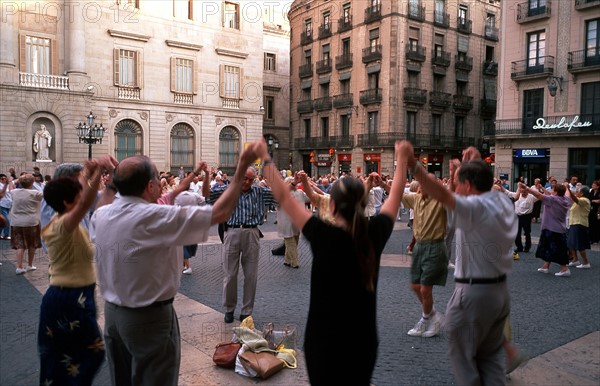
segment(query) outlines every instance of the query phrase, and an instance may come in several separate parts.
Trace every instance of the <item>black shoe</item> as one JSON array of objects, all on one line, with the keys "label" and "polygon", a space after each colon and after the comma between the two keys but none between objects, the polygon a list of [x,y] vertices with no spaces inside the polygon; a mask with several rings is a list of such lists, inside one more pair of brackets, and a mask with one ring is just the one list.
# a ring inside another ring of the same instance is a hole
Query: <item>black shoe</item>
[{"label": "black shoe", "polygon": [[291,267],[291,264],[287,263],[284,262],[283,265],[287,267]]},{"label": "black shoe", "polygon": [[228,323],[232,323],[234,321],[234,317],[233,312],[226,312],[224,318],[224,322],[230,324]]},{"label": "black shoe", "polygon": [[523,249],[515,249],[514,252],[516,253],[523,252]]},{"label": "black shoe", "polygon": [[240,323],[241,322],[245,319],[251,315],[240,314],[239,321],[240,319]]}]

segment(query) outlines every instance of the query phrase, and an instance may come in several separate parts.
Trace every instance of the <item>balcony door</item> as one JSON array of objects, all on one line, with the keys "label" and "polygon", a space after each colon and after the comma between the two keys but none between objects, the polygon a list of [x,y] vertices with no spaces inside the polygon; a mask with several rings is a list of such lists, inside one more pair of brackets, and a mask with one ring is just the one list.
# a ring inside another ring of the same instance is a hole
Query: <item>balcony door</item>
[{"label": "balcony door", "polygon": [[600,82],[596,82],[584,83],[581,85],[582,89],[581,106],[581,115],[580,120],[583,122],[592,122],[592,128],[596,128],[600,126]]},{"label": "balcony door", "polygon": [[523,133],[533,133],[533,127],[537,119],[543,116],[543,112],[544,110],[543,106],[544,100],[544,89],[540,88],[541,89],[524,90],[523,117],[523,128],[522,126]]},{"label": "balcony door", "polygon": [[586,22],[586,41],[585,66],[600,65],[600,33],[599,29],[600,25],[600,19],[594,19]]},{"label": "balcony door", "polygon": [[527,64],[527,68],[526,70],[527,74],[533,74],[543,72],[544,68],[545,56],[545,31],[538,31],[527,34],[528,39]]}]

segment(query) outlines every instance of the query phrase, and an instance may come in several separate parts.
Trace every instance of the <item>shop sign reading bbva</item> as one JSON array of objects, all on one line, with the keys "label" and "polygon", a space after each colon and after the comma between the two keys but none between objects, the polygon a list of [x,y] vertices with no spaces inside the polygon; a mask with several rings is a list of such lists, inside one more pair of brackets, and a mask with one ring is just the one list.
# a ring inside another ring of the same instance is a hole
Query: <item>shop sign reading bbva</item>
[{"label": "shop sign reading bbva", "polygon": [[545,157],[545,149],[541,148],[542,149],[517,149],[515,155],[516,158],[530,158]]},{"label": "shop sign reading bbva", "polygon": [[579,117],[577,114],[570,123],[567,124],[566,117],[562,117],[558,123],[551,124],[547,124],[544,118],[538,118],[535,125],[533,127],[534,130],[538,130],[540,129],[544,130],[553,129],[559,129],[568,128],[567,131],[571,131],[572,128],[588,127],[592,125],[592,123],[588,121],[584,122],[579,122]]}]

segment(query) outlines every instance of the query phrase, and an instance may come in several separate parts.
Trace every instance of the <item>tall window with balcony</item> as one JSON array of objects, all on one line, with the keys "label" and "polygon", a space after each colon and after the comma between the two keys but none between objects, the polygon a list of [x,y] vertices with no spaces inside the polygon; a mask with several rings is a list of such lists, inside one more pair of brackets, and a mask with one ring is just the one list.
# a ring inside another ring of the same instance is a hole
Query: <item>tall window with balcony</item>
[{"label": "tall window with balcony", "polygon": [[350,114],[343,114],[341,115],[340,116],[340,133],[343,138],[348,138],[350,135],[350,121],[351,119]]},{"label": "tall window with balcony", "polygon": [[189,20],[193,20],[193,0],[173,0],[173,16],[177,18],[184,18]]},{"label": "tall window with balcony", "polygon": [[487,13],[486,16],[486,20],[484,30],[484,37],[490,40],[497,41],[498,39],[498,29],[496,26],[496,18],[495,14],[491,13]]},{"label": "tall window with balcony", "polygon": [[19,51],[20,55],[20,85],[25,86],[47,88],[68,89],[68,78],[56,76],[58,73],[58,51],[56,45],[56,41],[52,39],[27,35],[21,35]]},{"label": "tall window with balcony", "polygon": [[321,137],[325,139],[329,138],[329,117],[322,117],[320,118],[321,124]]},{"label": "tall window with balcony", "polygon": [[304,51],[304,63],[305,65],[309,65],[312,64],[312,50],[310,49],[308,49]]},{"label": "tall window with balcony", "polygon": [[532,74],[539,73],[544,71],[545,58],[545,31],[535,31],[527,34],[527,68],[526,70],[527,74]]},{"label": "tall window with balcony", "polygon": [[407,111],[406,114],[406,139],[411,141],[414,143],[416,142],[417,124],[417,112],[415,111]]},{"label": "tall window with balcony", "polygon": [[189,170],[194,168],[194,151],[195,147],[194,140],[194,131],[192,127],[185,123],[178,123],[172,128],[170,136],[171,142],[171,156],[170,158],[171,170],[177,169],[181,166]]},{"label": "tall window with balcony", "polygon": [[232,175],[235,173],[236,166],[238,161],[238,157],[241,151],[240,134],[236,128],[232,126],[226,126],[221,131],[219,135],[219,164],[222,171]]},{"label": "tall window with balcony", "polygon": [[371,53],[375,53],[379,51],[380,41],[380,39],[379,28],[376,28],[369,31],[369,43],[370,51]]},{"label": "tall window with balcony", "polygon": [[432,114],[432,123],[431,144],[434,145],[441,145],[441,141],[442,121],[442,115],[440,114]]},{"label": "tall window with balcony", "polygon": [[542,117],[544,110],[544,89],[542,88],[537,89],[525,90],[523,96],[523,133],[532,133],[534,124],[538,118]]},{"label": "tall window with balcony", "polygon": [[322,22],[322,26],[324,35],[328,35],[327,36],[331,34],[331,16],[330,11],[327,11],[323,13]]},{"label": "tall window with balcony", "polygon": [[343,4],[342,15],[342,20],[344,24],[348,24],[351,23],[351,3],[345,3],[347,4]]},{"label": "tall window with balcony", "polygon": [[462,148],[464,144],[463,144],[465,132],[465,125],[466,117],[464,116],[455,116],[455,147],[459,147]]},{"label": "tall window with balcony", "polygon": [[114,130],[115,144],[114,155],[118,162],[132,155],[140,155],[143,153],[142,144],[142,127],[135,121],[128,118],[117,123]]},{"label": "tall window with balcony", "polygon": [[600,18],[598,19],[588,20],[586,23],[585,32],[586,36],[585,59],[585,65],[588,66],[596,65],[600,65]]},{"label": "tall window with balcony", "polygon": [[225,2],[223,8],[223,28],[235,29],[240,30],[239,4],[229,2]]},{"label": "tall window with balcony", "polygon": [[303,120],[304,138],[306,139],[310,139],[311,135],[311,119],[309,118]]},{"label": "tall window with balcony", "polygon": [[269,71],[276,72],[276,54],[274,53],[269,53],[265,52],[264,55],[264,69],[265,71]]},{"label": "tall window with balcony", "polygon": [[420,29],[413,27],[409,27],[408,36],[408,49],[411,53],[418,54],[420,49]]},{"label": "tall window with balcony", "polygon": [[440,93],[445,92],[445,77],[441,75],[438,75],[434,74],[433,77],[433,91],[436,92]]},{"label": "tall window with balcony", "polygon": [[221,78],[220,96],[222,99],[222,107],[227,108],[239,108],[239,105],[242,95],[241,96],[243,73],[243,69],[239,67],[227,65],[220,65],[220,80]]},{"label": "tall window with balcony", "polygon": [[114,84],[118,89],[118,97],[121,99],[131,99],[140,100],[141,77],[141,53],[138,51],[123,49],[114,49]]},{"label": "tall window with balcony", "polygon": [[581,86],[581,121],[586,122],[592,122],[592,128],[597,131],[600,126],[600,81],[596,82],[584,83]]},{"label": "tall window with balcony", "polygon": [[458,14],[458,24],[463,27],[467,25],[468,15],[468,6],[466,5],[461,4],[459,5]]},{"label": "tall window with balcony", "polygon": [[417,19],[422,19],[424,15],[422,15],[421,4],[421,0],[409,0],[408,9],[408,13],[410,18]]},{"label": "tall window with balcony", "polygon": [[434,5],[434,23],[439,26],[446,26],[448,25],[448,21],[446,16],[445,9],[446,7],[445,0],[435,0]]},{"label": "tall window with balcony", "polygon": [[194,83],[194,61],[189,59],[179,58],[171,58],[171,92],[174,93],[174,102],[182,104],[193,104],[193,95],[195,90]]},{"label": "tall window with balcony", "polygon": [[370,111],[367,115],[367,133],[369,137],[371,140],[370,142],[376,141],[377,139],[376,137],[379,131],[379,111]]},{"label": "tall window with balcony", "polygon": [[528,0],[528,16],[534,16],[538,15],[543,14],[546,12],[546,8],[547,2],[546,0]]},{"label": "tall window with balcony", "polygon": [[304,33],[307,38],[312,38],[313,27],[312,23],[312,19],[308,18],[310,19],[306,19],[304,23]]}]

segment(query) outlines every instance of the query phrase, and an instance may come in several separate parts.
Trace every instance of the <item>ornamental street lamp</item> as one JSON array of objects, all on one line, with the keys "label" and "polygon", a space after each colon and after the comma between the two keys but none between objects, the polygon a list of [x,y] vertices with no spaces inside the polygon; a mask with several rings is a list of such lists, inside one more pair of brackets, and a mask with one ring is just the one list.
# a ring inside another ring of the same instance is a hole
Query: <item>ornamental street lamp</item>
[{"label": "ornamental street lamp", "polygon": [[86,122],[84,123],[80,122],[76,128],[77,134],[79,139],[79,143],[84,143],[88,144],[88,159],[92,159],[92,145],[98,143],[102,143],[102,139],[105,133],[105,129],[102,124],[94,124],[95,117],[91,111],[90,113],[86,118]]}]

